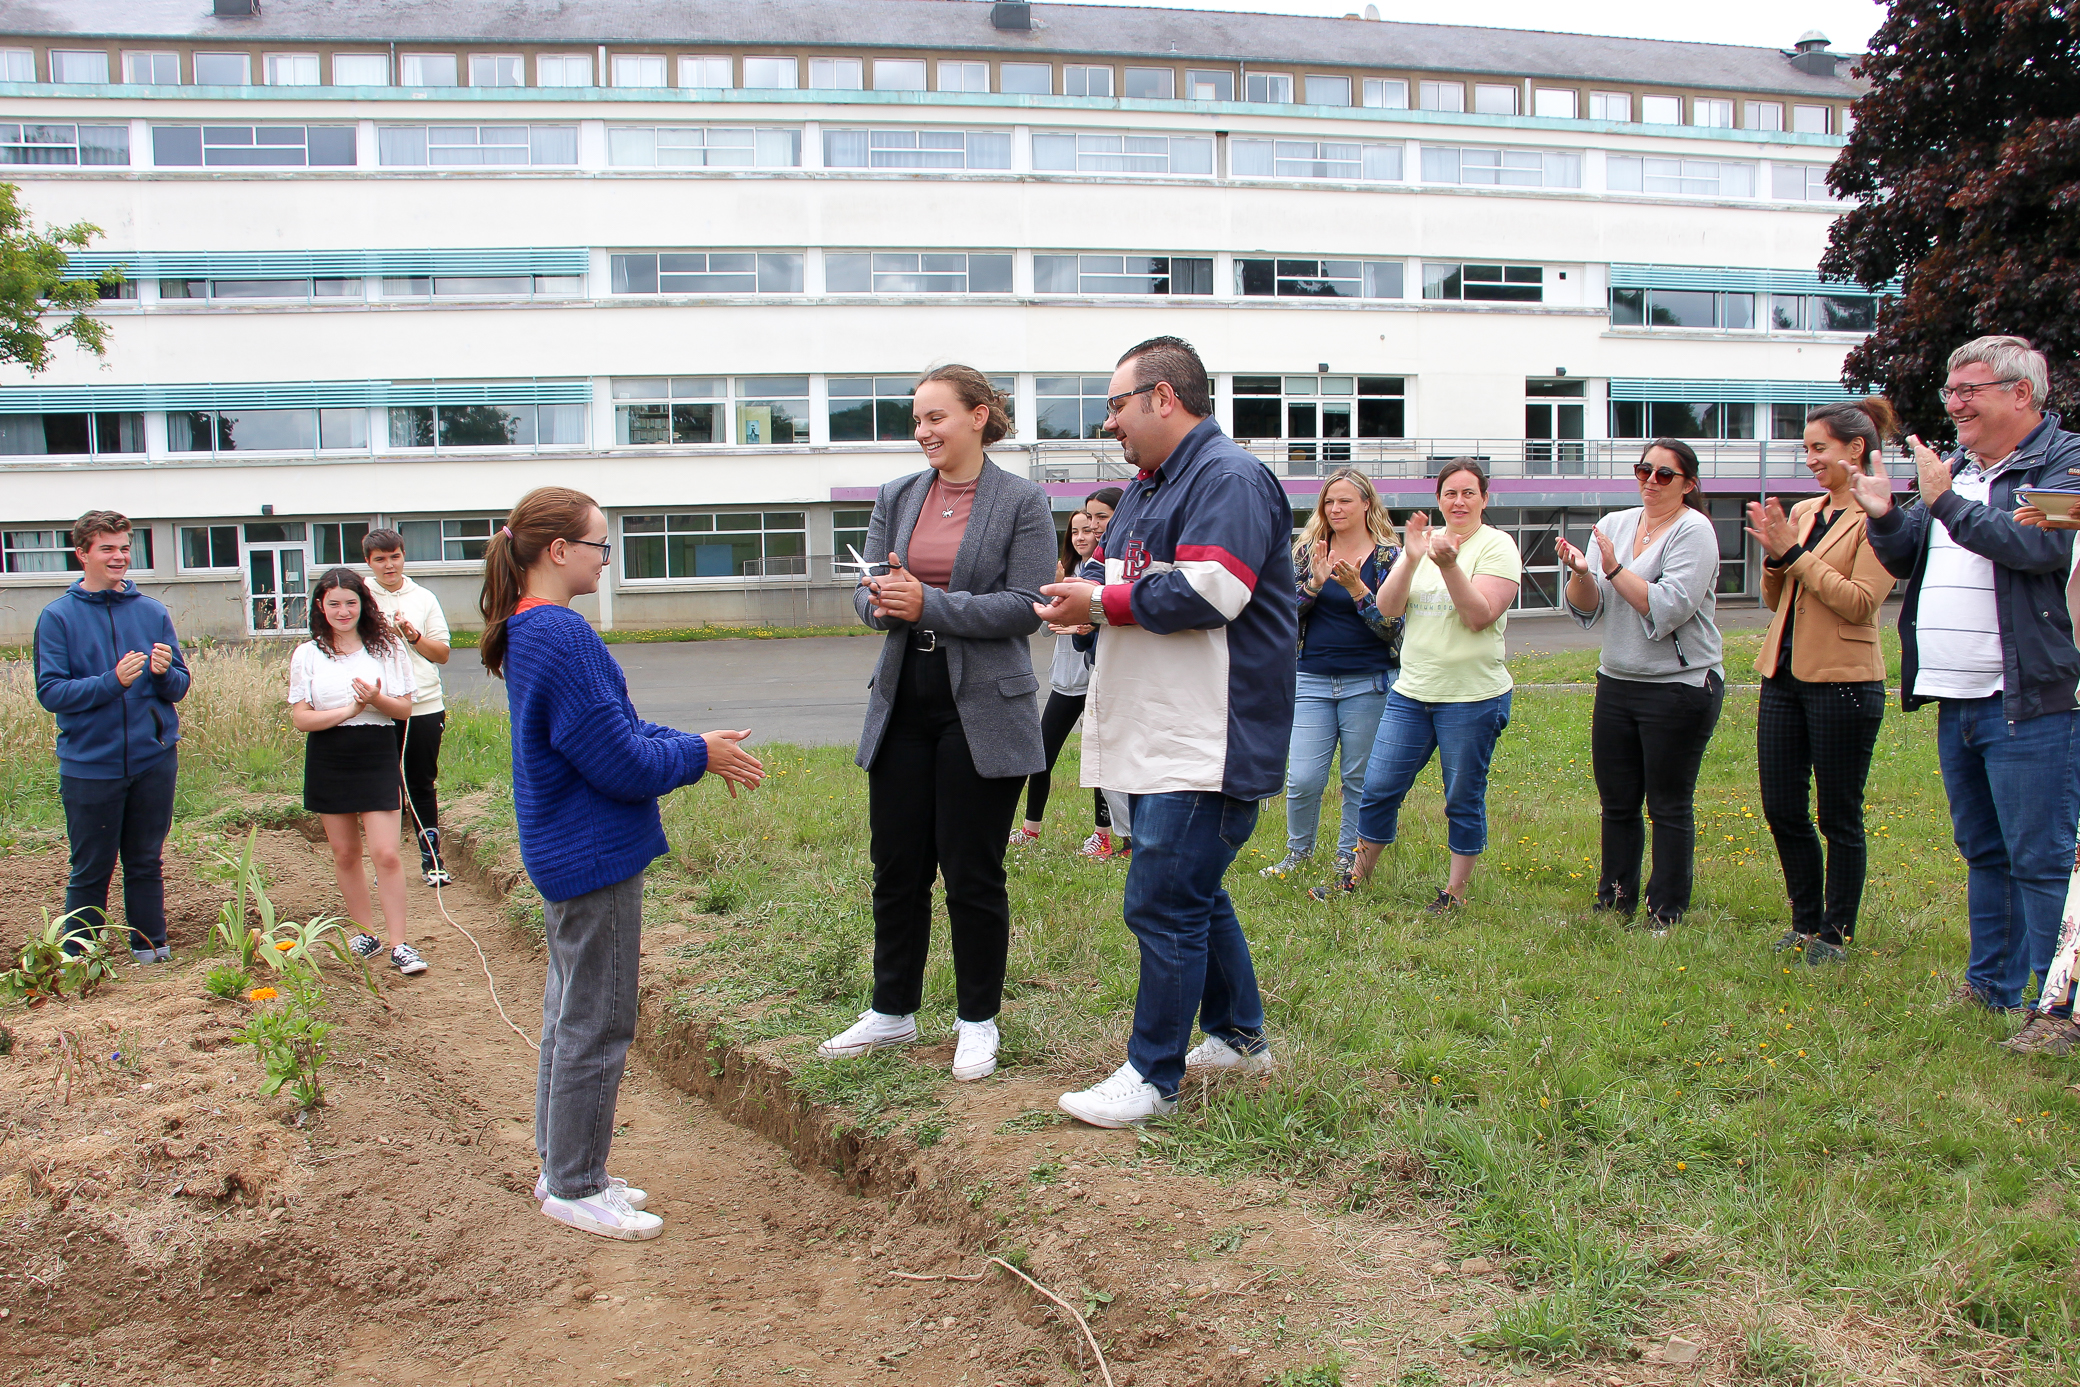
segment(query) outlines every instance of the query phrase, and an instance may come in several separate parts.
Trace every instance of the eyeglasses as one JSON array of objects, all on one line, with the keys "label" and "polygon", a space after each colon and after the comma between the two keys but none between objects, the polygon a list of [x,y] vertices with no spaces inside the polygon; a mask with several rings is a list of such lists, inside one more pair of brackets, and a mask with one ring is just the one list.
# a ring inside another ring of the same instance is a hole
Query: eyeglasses
[{"label": "eyeglasses", "polygon": [[1968,402],[1984,389],[2010,386],[2019,382],[2023,378],[2008,378],[2001,380],[1967,384],[1955,387],[1946,386],[1939,388],[1939,397],[1946,403]]},{"label": "eyeglasses", "polygon": [[1147,393],[1166,382],[1158,381],[1145,384],[1127,392],[1106,398],[1106,418],[1116,417],[1126,402],[1135,396]]},{"label": "eyeglasses", "polygon": [[1665,466],[1655,468],[1641,462],[1635,464],[1633,470],[1638,481],[1643,485],[1650,481],[1662,486],[1668,486],[1685,475]]},{"label": "eyeglasses", "polygon": [[598,549],[601,553],[603,565],[611,560],[612,544],[578,539],[567,541],[571,543],[582,544]]}]

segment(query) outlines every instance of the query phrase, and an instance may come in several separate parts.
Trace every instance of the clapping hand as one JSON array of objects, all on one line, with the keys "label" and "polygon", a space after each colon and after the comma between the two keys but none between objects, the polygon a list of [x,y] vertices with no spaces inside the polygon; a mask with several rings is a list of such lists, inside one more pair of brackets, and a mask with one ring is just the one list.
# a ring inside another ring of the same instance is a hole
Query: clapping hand
[{"label": "clapping hand", "polygon": [[409,620],[400,616],[393,623],[394,627],[409,645],[415,645],[421,640],[421,634]]},{"label": "clapping hand", "polygon": [[148,658],[143,651],[130,651],[121,656],[115,665],[114,673],[120,685],[126,689],[130,687],[146,667]]},{"label": "clapping hand", "polygon": [[1556,549],[1562,565],[1575,574],[1586,576],[1590,573],[1588,558],[1581,550],[1569,542],[1565,537],[1561,536],[1556,539]]},{"label": "clapping hand", "polygon": [[1781,558],[1797,543],[1796,526],[1787,515],[1779,498],[1769,497],[1766,503],[1749,502],[1746,507],[1748,522],[1745,532],[1758,541],[1772,559]]},{"label": "clapping hand", "polygon": [[357,711],[371,703],[374,697],[381,692],[380,685],[357,678],[350,682],[357,705]]},{"label": "clapping hand", "polygon": [[1332,566],[1330,556],[1330,547],[1327,541],[1317,541],[1313,547],[1310,557],[1310,569],[1309,586],[1318,592],[1332,576]]},{"label": "clapping hand", "polygon": [[1910,435],[1907,440],[1913,452],[1918,474],[1919,490],[1924,506],[1931,505],[1935,499],[1952,488],[1951,472],[1947,463],[1916,436]]},{"label": "clapping hand", "polygon": [[1429,555],[1432,531],[1427,513],[1419,510],[1411,515],[1403,531],[1404,553],[1412,563],[1417,562]]},{"label": "clapping hand", "polygon": [[[1886,473],[1882,449],[1871,450],[1868,456],[1870,470],[1866,472],[1852,472],[1849,483],[1852,497],[1868,516],[1875,518],[1885,515],[1893,508],[1893,494],[1890,480]],[[1947,489],[1947,472],[1944,483]]]},{"label": "clapping hand", "polygon": [[1346,560],[1337,560],[1330,571],[1330,576],[1344,588],[1354,601],[1362,601],[1369,593],[1359,568]]},{"label": "clapping hand", "polygon": [[718,776],[723,780],[731,798],[735,798],[737,786],[742,785],[747,791],[756,789],[766,774],[761,762],[740,745],[750,734],[750,729],[734,731],[717,730],[702,734],[707,750],[707,771]]},{"label": "clapping hand", "polygon": [[1612,541],[1601,531],[1600,527],[1592,527],[1591,536],[1597,546],[1599,557],[1598,568],[1604,575],[1609,576],[1619,567],[1619,561]]},{"label": "clapping hand", "polygon": [[1441,569],[1449,569],[1456,566],[1461,540],[1447,529],[1432,530],[1429,537],[1428,554],[1434,564]]}]

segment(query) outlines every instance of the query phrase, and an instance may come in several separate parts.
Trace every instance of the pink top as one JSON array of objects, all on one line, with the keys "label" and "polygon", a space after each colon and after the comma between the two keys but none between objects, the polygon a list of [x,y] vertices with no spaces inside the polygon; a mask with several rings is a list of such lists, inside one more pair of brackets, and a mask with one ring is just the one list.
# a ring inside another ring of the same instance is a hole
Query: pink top
[{"label": "pink top", "polygon": [[944,590],[949,584],[955,559],[969,519],[978,478],[967,484],[947,487],[942,479],[935,479],[929,489],[911,537],[906,567],[922,583]]}]

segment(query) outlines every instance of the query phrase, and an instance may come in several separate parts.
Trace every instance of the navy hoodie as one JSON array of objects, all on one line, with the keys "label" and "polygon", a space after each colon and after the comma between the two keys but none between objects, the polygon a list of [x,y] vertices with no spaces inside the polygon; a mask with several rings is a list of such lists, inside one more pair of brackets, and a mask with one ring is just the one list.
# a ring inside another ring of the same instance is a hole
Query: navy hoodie
[{"label": "navy hoodie", "polygon": [[[191,680],[167,608],[126,580],[118,590],[90,591],[79,581],[41,612],[36,625],[34,655],[38,701],[58,719],[57,755],[63,776],[85,779],[115,779],[143,773],[172,751],[179,738],[179,718],[173,705],[187,693]],[[126,690],[116,677],[115,667],[122,655],[136,650],[149,656],[155,642],[172,648],[172,663],[163,675],[153,675],[148,664]]]}]

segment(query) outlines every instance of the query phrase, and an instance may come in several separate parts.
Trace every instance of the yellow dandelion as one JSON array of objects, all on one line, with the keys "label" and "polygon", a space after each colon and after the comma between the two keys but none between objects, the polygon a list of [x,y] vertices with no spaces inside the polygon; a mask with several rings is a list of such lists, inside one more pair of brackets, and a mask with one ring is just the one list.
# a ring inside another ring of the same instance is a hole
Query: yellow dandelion
[{"label": "yellow dandelion", "polygon": [[1676,1169],[1680,1172],[1687,1171],[1687,1164],[1679,1160],[1676,1164]]},{"label": "yellow dandelion", "polygon": [[1442,1081],[1442,1077],[1433,1075],[1431,1081],[1432,1085],[1441,1085]]}]

